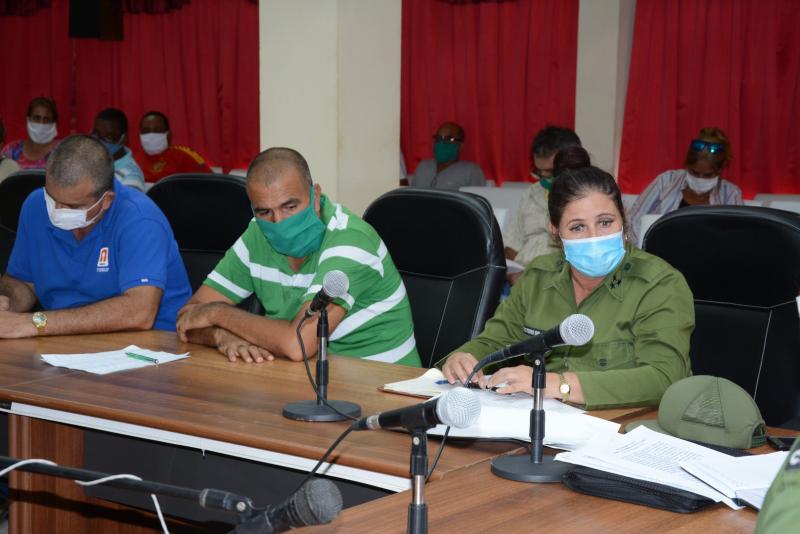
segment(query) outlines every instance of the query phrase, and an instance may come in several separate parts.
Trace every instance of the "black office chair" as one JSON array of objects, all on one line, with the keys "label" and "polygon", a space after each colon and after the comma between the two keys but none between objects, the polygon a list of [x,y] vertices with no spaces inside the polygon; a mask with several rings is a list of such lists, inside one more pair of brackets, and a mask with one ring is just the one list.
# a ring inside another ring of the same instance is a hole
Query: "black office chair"
[{"label": "black office chair", "polygon": [[16,233],[0,224],[0,276],[5,273],[10,256],[13,249]]},{"label": "black office chair", "polygon": [[492,316],[499,302],[506,271],[501,233],[491,207],[486,199],[472,194],[421,188],[401,188],[382,195],[367,208],[363,218],[375,228],[385,243],[405,283],[411,306],[418,350],[424,366],[428,367],[482,331],[485,321]]},{"label": "black office chair", "polygon": [[197,290],[225,253],[243,232],[252,218],[251,205],[246,193],[246,178],[221,174],[199,174],[187,173],[167,176],[152,186],[147,194],[165,214],[172,228],[188,273],[192,290]]},{"label": "black office chair", "polygon": [[19,217],[23,203],[30,193],[39,188],[43,187],[45,183],[45,170],[21,170],[13,173],[6,177],[0,184],[0,225],[16,233]]},{"label": "black office chair", "polygon": [[778,426],[800,416],[800,319],[795,298],[800,290],[800,215],[786,211],[746,206],[710,206],[679,209],[657,220],[645,234],[643,249],[663,258],[683,273],[694,294],[696,325],[691,341],[690,353],[693,373],[721,376],[736,382],[753,396],[768,424]]}]

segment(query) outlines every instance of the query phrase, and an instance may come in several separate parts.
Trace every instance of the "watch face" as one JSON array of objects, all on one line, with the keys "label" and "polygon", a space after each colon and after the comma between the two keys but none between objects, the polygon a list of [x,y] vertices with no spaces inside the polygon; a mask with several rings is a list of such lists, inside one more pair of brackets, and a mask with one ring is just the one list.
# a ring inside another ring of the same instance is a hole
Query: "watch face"
[{"label": "watch face", "polygon": [[32,317],[32,320],[35,326],[39,327],[47,325],[46,324],[46,317],[43,313],[39,312],[35,312]]},{"label": "watch face", "polygon": [[562,394],[566,394],[570,392],[570,385],[565,383],[560,385],[559,390]]}]

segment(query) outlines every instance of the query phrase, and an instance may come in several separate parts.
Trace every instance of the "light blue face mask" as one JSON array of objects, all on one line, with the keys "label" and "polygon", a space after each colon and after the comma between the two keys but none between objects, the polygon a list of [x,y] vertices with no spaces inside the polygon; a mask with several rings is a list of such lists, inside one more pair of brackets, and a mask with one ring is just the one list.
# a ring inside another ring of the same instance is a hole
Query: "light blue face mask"
[{"label": "light blue face mask", "polygon": [[580,239],[562,239],[563,246],[566,259],[570,264],[581,273],[590,277],[604,277],[613,271],[623,259],[625,251],[622,231],[610,235]]}]

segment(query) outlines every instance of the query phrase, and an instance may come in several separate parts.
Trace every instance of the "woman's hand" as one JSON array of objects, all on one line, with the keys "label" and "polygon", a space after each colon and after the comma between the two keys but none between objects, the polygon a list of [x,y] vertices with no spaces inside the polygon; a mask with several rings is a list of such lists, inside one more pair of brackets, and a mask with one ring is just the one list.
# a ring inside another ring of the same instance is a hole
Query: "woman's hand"
[{"label": "woman's hand", "polygon": [[[450,384],[452,384],[458,381],[464,384],[474,368],[478,361],[472,354],[464,352],[455,352],[449,356],[442,369],[444,375]],[[480,371],[472,381],[476,381],[484,375]]]},{"label": "woman's hand", "polygon": [[532,377],[533,371],[532,367],[525,365],[520,366],[501,368],[489,377],[482,377],[479,382],[480,386],[488,389],[497,387],[499,385],[503,386],[496,389],[497,393],[504,394],[509,394],[519,392],[523,392],[531,394],[532,388]]}]

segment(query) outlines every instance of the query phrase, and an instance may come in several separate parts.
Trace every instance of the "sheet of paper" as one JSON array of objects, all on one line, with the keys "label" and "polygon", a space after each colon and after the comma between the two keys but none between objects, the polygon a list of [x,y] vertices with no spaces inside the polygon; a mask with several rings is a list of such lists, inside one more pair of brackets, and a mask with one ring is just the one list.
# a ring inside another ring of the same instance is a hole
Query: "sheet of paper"
[{"label": "sheet of paper", "polygon": [[767,494],[768,488],[763,488],[759,489],[750,489],[737,491],[737,497],[740,502],[744,502],[756,509],[759,510],[763,507],[763,504]]},{"label": "sheet of paper", "polygon": [[[79,354],[43,354],[41,359],[50,365],[89,372],[94,374],[103,375],[119,371],[167,363],[189,357],[191,353],[173,354],[165,352],[159,352],[141,348],[135,345],[131,345],[119,350],[95,353]],[[151,362],[129,356],[125,353],[130,353],[156,360],[156,362]]]},{"label": "sheet of paper", "polygon": [[626,434],[604,436],[605,440],[595,439],[576,451],[561,453],[556,456],[557,460],[585,466],[625,476],[670,486],[708,497],[716,502],[724,502],[733,509],[741,509],[731,499],[681,469],[680,462],[687,461],[705,461],[728,457],[727,455],[675,437],[653,431],[643,425]]},{"label": "sheet of paper", "polygon": [[730,498],[735,498],[741,490],[750,490],[765,489],[769,487],[780,469],[788,454],[787,450],[768,454],[738,457],[728,457],[713,459],[707,459],[701,462],[695,461],[684,461],[680,463],[681,467],[699,479],[713,487]]},{"label": "sheet of paper", "polygon": [[435,367],[427,370],[424,374],[416,378],[387,384],[383,385],[382,390],[401,394],[425,397],[432,397],[459,386],[447,384],[441,371]]}]

